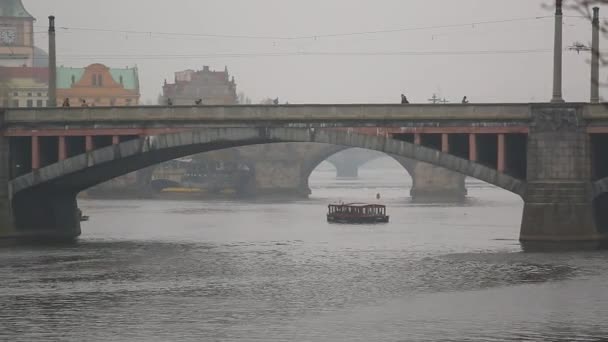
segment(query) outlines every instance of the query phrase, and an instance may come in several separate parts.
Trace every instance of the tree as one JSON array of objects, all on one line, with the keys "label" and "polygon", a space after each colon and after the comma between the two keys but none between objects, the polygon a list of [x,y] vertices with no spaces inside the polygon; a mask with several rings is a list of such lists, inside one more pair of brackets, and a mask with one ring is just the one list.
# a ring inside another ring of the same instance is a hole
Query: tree
[{"label": "tree", "polygon": [[[598,7],[602,5],[608,5],[608,0],[547,0],[543,7],[552,9],[555,8],[556,1],[563,1],[563,9],[573,11],[579,14],[584,18],[591,22],[593,19],[593,8]],[[604,36],[608,36],[608,21],[603,19],[603,22],[600,22],[600,31]],[[606,55],[600,53],[599,61],[601,66],[605,66],[608,65],[608,59]]]},{"label": "tree", "polygon": [[263,99],[260,103],[260,104],[265,105],[272,105],[274,102],[274,100],[269,98],[267,98]]},{"label": "tree", "polygon": [[[564,0],[564,8],[573,10],[579,13],[584,17],[590,20],[594,19],[593,18],[593,12],[592,8],[597,6],[604,5],[608,4],[608,0]],[[607,30],[603,29],[604,33]]]}]

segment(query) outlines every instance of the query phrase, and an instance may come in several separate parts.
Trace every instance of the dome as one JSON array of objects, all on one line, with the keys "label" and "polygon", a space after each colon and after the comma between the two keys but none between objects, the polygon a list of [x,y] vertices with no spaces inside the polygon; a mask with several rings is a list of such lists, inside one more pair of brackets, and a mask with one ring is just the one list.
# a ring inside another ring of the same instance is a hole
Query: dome
[{"label": "dome", "polygon": [[33,58],[34,58],[33,63],[33,67],[36,67],[47,68],[49,64],[49,57],[47,52],[37,47],[34,47],[34,51]]}]

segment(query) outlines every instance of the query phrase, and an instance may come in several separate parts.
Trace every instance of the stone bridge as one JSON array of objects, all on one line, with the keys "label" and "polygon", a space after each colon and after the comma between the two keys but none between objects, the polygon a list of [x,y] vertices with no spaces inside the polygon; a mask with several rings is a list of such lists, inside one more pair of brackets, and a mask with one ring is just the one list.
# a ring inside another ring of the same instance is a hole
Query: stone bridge
[{"label": "stone bridge", "polygon": [[4,185],[0,187],[0,214],[4,235],[63,237],[74,237],[81,234],[77,214],[76,193],[109,179],[165,161],[188,155],[232,147],[284,142],[299,142],[363,148],[434,165],[487,182],[521,196],[525,203],[520,238],[525,241],[584,241],[605,239],[608,226],[608,195],[608,162],[602,155],[608,143],[608,110],[602,105],[574,104],[490,104],[486,105],[337,105],[95,108],[7,110],[2,113],[2,138],[0,145],[3,169],[0,175]]},{"label": "stone bridge", "polygon": [[[412,187],[410,190],[410,196],[415,201],[424,201],[461,202],[467,196],[467,190],[465,184],[466,177],[460,174],[428,164],[418,162],[405,158],[393,156],[394,159],[405,169],[412,179]],[[327,161],[335,167],[338,178],[349,178],[358,177],[359,168],[367,163],[379,158],[386,156],[385,154],[357,149],[346,149],[328,157]]]},{"label": "stone bridge", "polygon": [[[359,149],[351,149],[341,146],[311,143],[274,143],[221,150],[197,155],[195,159],[213,164],[221,162],[228,164],[247,166],[248,172],[231,176],[237,178],[231,179],[238,193],[243,196],[260,197],[268,196],[307,197],[311,192],[309,180],[312,173],[324,160],[335,166],[337,178],[357,177],[359,168],[374,159],[387,156],[387,154]],[[409,174],[413,181],[410,195],[414,201],[425,201],[460,202],[466,197],[465,176],[428,164],[392,156],[404,169],[404,175]],[[154,172],[145,172],[149,181],[135,182],[141,178],[131,174],[128,179],[118,178],[95,188],[98,193],[121,193],[145,194],[153,187],[158,190],[158,185],[179,186],[182,178],[187,173],[186,169],[176,170],[168,169],[164,166],[158,166]]]}]

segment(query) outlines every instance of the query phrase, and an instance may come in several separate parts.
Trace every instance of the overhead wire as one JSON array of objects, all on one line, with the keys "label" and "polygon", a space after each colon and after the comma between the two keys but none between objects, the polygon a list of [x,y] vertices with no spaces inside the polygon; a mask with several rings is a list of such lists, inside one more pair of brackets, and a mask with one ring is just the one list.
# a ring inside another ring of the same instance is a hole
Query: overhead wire
[{"label": "overhead wire", "polygon": [[[270,40],[311,40],[325,38],[332,38],[353,36],[385,34],[416,31],[464,27],[472,27],[488,25],[527,21],[532,21],[550,18],[552,16],[537,16],[535,17],[516,18],[508,19],[481,21],[457,24],[434,25],[415,27],[408,27],[392,29],[384,29],[364,31],[336,33],[314,34],[295,36],[267,36],[222,34],[202,33],[169,32],[155,31],[125,30],[97,28],[73,27],[64,26],[55,28],[56,30],[109,33],[131,34],[144,35],[197,37],[210,38],[235,39]],[[35,26],[41,28],[45,26]]]},{"label": "overhead wire", "polygon": [[494,50],[471,50],[449,51],[353,51],[346,52],[328,51],[273,52],[233,53],[186,54],[148,55],[144,54],[132,55],[127,54],[119,55],[59,55],[57,59],[66,60],[87,60],[94,58],[109,60],[164,60],[187,59],[226,58],[247,58],[270,57],[338,57],[351,56],[355,57],[378,56],[445,56],[498,55],[533,54],[544,53],[548,53],[553,50],[549,48],[541,49]]}]

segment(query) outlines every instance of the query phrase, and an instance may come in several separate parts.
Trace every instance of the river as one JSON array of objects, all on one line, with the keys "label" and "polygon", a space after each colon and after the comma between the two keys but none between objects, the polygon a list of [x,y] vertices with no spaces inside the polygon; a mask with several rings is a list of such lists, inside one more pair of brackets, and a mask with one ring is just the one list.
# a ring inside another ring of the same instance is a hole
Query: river
[{"label": "river", "polygon": [[[335,173],[324,164],[311,176],[312,196],[308,201],[198,201],[82,200],[79,205],[92,220],[83,224],[83,235],[77,242],[59,245],[8,245],[0,248],[0,340],[13,341],[596,341],[608,336],[608,251],[524,253],[517,240],[523,202],[514,195],[479,182],[469,182],[469,201],[458,205],[411,203],[408,196],[411,181],[402,169],[382,159],[374,166],[362,169],[358,180],[335,180]],[[375,201],[376,192],[382,195],[380,202],[387,205],[392,222],[385,225],[331,225],[325,222],[326,204],[339,201]]]}]

